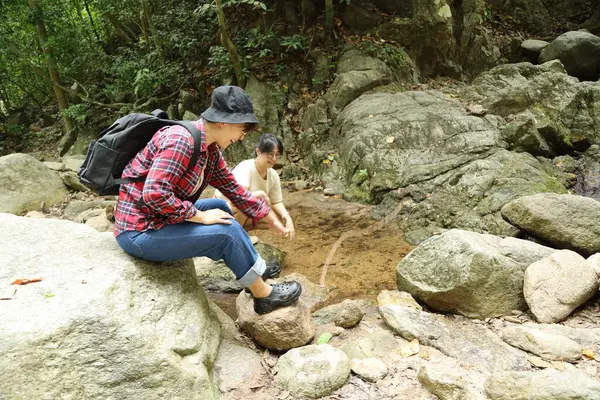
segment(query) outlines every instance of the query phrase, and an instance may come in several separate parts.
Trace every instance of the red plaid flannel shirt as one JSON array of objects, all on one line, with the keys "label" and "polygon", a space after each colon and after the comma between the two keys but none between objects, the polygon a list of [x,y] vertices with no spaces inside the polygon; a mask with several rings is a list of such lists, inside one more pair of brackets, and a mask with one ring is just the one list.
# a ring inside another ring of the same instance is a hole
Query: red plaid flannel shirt
[{"label": "red plaid flannel shirt", "polygon": [[[192,135],[181,126],[173,126],[160,129],[142,151],[137,154],[123,171],[122,178],[146,176],[145,182],[136,182],[121,185],[115,216],[114,236],[126,231],[144,231],[150,229],[158,230],[169,224],[177,224],[195,215],[196,210],[193,204],[200,194],[209,184],[218,189],[237,207],[256,222],[266,216],[271,209],[264,200],[253,197],[248,190],[238,184],[229,170],[216,142],[207,147],[203,119],[194,122],[202,132],[202,140],[197,164],[186,173],[187,168],[193,153],[194,143]],[[204,180],[196,193],[192,193],[200,177],[204,167]],[[144,204],[139,210],[137,203],[141,196]]]}]

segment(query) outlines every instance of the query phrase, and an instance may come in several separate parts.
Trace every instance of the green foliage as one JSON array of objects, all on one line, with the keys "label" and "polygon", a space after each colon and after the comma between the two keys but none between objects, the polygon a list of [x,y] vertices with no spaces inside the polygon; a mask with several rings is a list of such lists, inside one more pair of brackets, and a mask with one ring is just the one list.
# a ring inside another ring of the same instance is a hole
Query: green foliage
[{"label": "green foliage", "polygon": [[225,47],[218,45],[220,46],[212,46],[209,50],[209,58],[208,64],[211,68],[212,73],[211,78],[214,82],[222,81],[229,78],[233,75],[233,65],[230,59],[227,49]]},{"label": "green foliage", "polygon": [[281,47],[285,48],[285,51],[288,52],[292,50],[305,50],[309,38],[305,35],[296,34],[291,36],[283,36],[280,43]]},{"label": "green foliage", "polygon": [[77,123],[84,123],[88,117],[90,110],[90,105],[83,103],[81,104],[71,104],[67,110],[65,110],[65,114]]},{"label": "green foliage", "polygon": [[257,27],[249,30],[246,42],[243,46],[243,48],[246,52],[256,54],[259,58],[263,58],[273,54],[273,49],[276,49],[277,45],[277,36],[273,32],[269,32],[263,33],[261,27]]},{"label": "green foliage", "polygon": [[364,53],[372,57],[378,58],[389,65],[404,66],[408,60],[406,51],[400,46],[385,42],[361,42],[358,47]]},{"label": "green foliage", "polygon": [[256,9],[263,9],[261,10],[267,11],[268,9],[267,5],[263,2],[254,0],[228,0],[230,1],[225,1],[223,4],[224,7],[228,6],[243,5],[249,5]]},{"label": "green foliage", "polygon": [[[42,51],[34,17],[42,17],[47,33],[47,45],[56,60],[62,86],[69,92],[69,108],[63,113],[78,125],[87,125],[95,129],[102,119],[99,115],[112,120],[117,112],[149,111],[143,107],[167,106],[182,85],[189,85],[200,93],[231,78],[233,69],[227,50],[220,45],[218,24],[212,0],[68,0],[40,0],[35,16],[26,1],[0,0],[0,114],[8,115],[13,111],[28,107],[42,109],[43,105],[56,102],[48,71],[48,59]],[[292,60],[302,59],[310,46],[310,35],[291,34],[299,30],[290,29],[283,32],[271,17],[278,2],[272,0],[223,0],[231,36],[242,61],[242,75],[281,76]],[[18,129],[3,127],[5,136],[15,137],[27,134]],[[68,89],[77,82],[77,93]]]}]

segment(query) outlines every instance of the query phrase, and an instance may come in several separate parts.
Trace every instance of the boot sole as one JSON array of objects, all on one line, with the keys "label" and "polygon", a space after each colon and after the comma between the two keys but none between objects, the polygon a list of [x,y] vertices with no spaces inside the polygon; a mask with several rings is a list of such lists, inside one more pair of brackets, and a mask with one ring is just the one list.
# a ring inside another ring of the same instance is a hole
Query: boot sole
[{"label": "boot sole", "polygon": [[257,303],[256,300],[258,299],[254,299],[255,303],[254,304],[254,309],[257,314],[265,314],[273,311],[278,308],[284,307],[292,304],[298,300],[302,292],[302,286],[299,286],[298,291],[290,295],[290,297],[284,300],[274,300],[267,302],[261,302]]}]

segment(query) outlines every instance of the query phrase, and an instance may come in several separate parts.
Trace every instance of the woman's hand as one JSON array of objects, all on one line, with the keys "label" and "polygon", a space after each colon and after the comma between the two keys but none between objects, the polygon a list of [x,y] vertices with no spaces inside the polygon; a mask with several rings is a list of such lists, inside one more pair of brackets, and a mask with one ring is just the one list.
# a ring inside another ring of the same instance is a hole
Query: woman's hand
[{"label": "woman's hand", "polygon": [[234,217],[230,214],[220,209],[213,209],[205,211],[197,211],[195,215],[191,218],[185,221],[208,225],[217,224],[232,224],[232,220]]},{"label": "woman's hand", "polygon": [[279,235],[288,238],[290,233],[289,229],[282,224],[277,216],[273,210],[272,210],[264,217],[263,221],[268,225],[269,229],[273,231]]},{"label": "woman's hand", "polygon": [[263,198],[267,203],[267,204],[271,205],[270,199],[269,198],[265,191],[261,190],[256,191],[252,192],[252,195],[257,198]]},{"label": "woman's hand", "polygon": [[292,240],[294,239],[295,235],[295,228],[292,220],[290,216],[288,214],[287,218],[284,219],[285,223],[285,227],[289,229],[289,239]]}]

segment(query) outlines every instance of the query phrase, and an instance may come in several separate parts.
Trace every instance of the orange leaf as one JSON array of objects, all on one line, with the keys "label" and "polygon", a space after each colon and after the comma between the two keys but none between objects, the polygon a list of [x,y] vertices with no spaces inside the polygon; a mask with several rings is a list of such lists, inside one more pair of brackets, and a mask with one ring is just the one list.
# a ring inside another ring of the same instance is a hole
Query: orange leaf
[{"label": "orange leaf", "polygon": [[12,281],[11,285],[24,285],[32,283],[39,282],[43,280],[43,278],[35,278],[31,279],[16,279],[13,283]]}]

